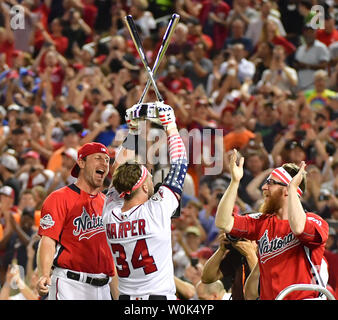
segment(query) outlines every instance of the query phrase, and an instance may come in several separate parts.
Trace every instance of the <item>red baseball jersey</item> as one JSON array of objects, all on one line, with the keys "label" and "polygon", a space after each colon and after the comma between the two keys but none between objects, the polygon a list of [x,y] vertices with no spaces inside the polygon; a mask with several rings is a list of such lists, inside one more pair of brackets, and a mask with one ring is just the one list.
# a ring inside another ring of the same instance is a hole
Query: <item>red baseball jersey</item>
[{"label": "red baseball jersey", "polygon": [[[327,265],[324,258],[325,243],[328,237],[328,223],[316,214],[307,212],[304,232],[300,236],[295,236],[292,232],[288,220],[281,220],[275,215],[263,215],[259,213],[242,216],[234,215],[234,225],[230,234],[235,237],[256,240],[258,245],[258,253],[260,272],[260,298],[263,300],[273,300],[282,290],[291,285],[296,284],[316,284],[316,280],[312,272],[310,263],[307,258],[304,250],[304,246],[310,249],[310,258],[326,284],[328,278],[327,271]],[[318,296],[318,292],[306,291],[294,291],[285,297],[285,299],[294,300],[310,299]]]},{"label": "red baseball jersey", "polygon": [[58,267],[69,269],[76,271],[97,274],[103,273],[110,276],[114,276],[114,262],[107,241],[102,221],[102,211],[105,199],[105,195],[101,193],[94,196],[87,193],[81,190],[74,184],[56,190],[46,198],[42,208],[39,231],[39,236],[47,236],[57,241],[57,250],[53,264]]}]

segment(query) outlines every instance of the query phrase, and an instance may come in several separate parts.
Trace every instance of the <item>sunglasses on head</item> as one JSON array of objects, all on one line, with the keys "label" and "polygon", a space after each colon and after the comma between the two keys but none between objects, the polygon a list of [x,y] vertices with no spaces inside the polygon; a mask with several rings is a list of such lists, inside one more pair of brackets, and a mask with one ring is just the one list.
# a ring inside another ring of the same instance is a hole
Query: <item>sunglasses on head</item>
[{"label": "sunglasses on head", "polygon": [[287,187],[288,185],[285,183],[276,181],[272,179],[267,179],[266,182],[266,184],[270,185],[268,186],[275,185],[279,185]]}]

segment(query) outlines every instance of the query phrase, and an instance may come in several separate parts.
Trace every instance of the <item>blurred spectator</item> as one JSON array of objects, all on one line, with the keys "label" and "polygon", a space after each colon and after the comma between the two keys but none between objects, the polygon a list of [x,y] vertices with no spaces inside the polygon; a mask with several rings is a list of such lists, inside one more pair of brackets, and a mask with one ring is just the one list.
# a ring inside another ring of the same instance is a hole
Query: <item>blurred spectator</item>
[{"label": "blurred spectator", "polygon": [[[6,248],[5,263],[8,267],[14,258],[15,258],[18,264],[23,267],[26,274],[27,258],[27,252],[26,248],[30,242],[31,238],[36,231],[33,228],[35,220],[35,208],[25,207],[22,212],[20,218],[20,222],[18,223],[12,220],[12,224],[13,232],[9,240]],[[37,249],[37,247],[34,248]]]},{"label": "blurred spectator", "polygon": [[33,208],[34,210],[34,224],[33,228],[36,232],[38,230],[40,219],[41,212],[38,208],[38,202],[34,194],[33,189],[41,187],[42,188],[41,186],[37,186],[32,189],[27,189],[22,192],[20,196],[20,200],[18,206],[18,207],[21,212],[22,213],[25,208]]},{"label": "blurred spectator", "polygon": [[19,180],[15,177],[15,174],[19,167],[17,159],[13,155],[6,153],[4,153],[0,158],[0,179],[3,185],[7,185],[14,189],[15,194],[15,198],[14,203],[18,204],[20,192],[21,192],[21,184]]},{"label": "blurred spectator", "polygon": [[201,233],[200,229],[196,226],[189,226],[185,229],[184,240],[185,238],[186,248],[186,252],[188,253],[189,257],[193,251],[194,252],[198,250],[202,242]]},{"label": "blurred spectator", "polygon": [[182,64],[183,63],[184,63],[188,53],[192,50],[192,44],[188,42],[189,30],[186,24],[179,22],[176,27],[174,33],[172,40],[169,46],[168,47],[167,54],[171,56],[175,56],[177,61]]},{"label": "blurred spectator", "polygon": [[279,18],[274,15],[272,11],[272,0],[263,0],[260,10],[260,15],[249,23],[245,36],[251,39],[254,47],[262,40],[262,32],[264,24],[269,20],[271,20],[275,22],[277,26],[278,34],[284,37],[286,34],[284,27]]},{"label": "blurred spectator", "polygon": [[189,77],[187,77],[183,76],[182,71],[178,65],[174,64],[170,64],[169,66],[168,64],[167,72],[166,76],[164,76],[160,77],[158,81],[163,82],[166,88],[175,94],[179,93],[181,90],[185,90],[189,92],[192,92],[194,87]]},{"label": "blurred spectator", "polygon": [[253,83],[257,83],[262,77],[262,75],[265,70],[269,69],[271,63],[273,50],[274,46],[270,43],[266,42],[260,42],[257,47],[257,50],[251,56],[249,60],[254,63],[255,67],[255,73],[253,77]]},{"label": "blurred spectator", "polygon": [[[91,122],[96,120],[96,124],[92,131],[87,134],[83,139],[82,143],[86,143],[89,141],[94,141],[99,142],[107,146],[112,144],[118,131],[122,130],[127,128],[126,125],[120,125],[121,121],[119,113],[111,104],[106,104],[104,109],[98,114],[100,110],[98,108],[94,110],[90,117]],[[94,122],[93,127],[95,124]]]},{"label": "blurred spectator", "polygon": [[272,58],[271,63],[269,68],[263,72],[262,77],[260,81],[257,85],[257,87],[264,85],[276,86],[281,90],[291,92],[295,91],[295,87],[297,87],[298,83],[298,76],[296,70],[288,66],[285,62],[286,56],[284,47],[280,45],[276,45],[273,50]]},{"label": "blurred spectator", "polygon": [[80,139],[78,135],[75,130],[76,129],[70,128],[66,128],[63,133],[63,145],[54,151],[49,160],[47,165],[47,169],[48,169],[55,172],[62,167],[62,152],[69,148],[73,148],[78,149],[79,147],[79,143]]},{"label": "blurred spectator", "polygon": [[314,16],[316,14],[311,10],[313,5],[313,4],[311,0],[300,0],[298,6],[298,10],[302,17],[303,17],[303,21],[304,25],[309,24]]},{"label": "blurred spectator", "polygon": [[278,30],[278,26],[276,22],[272,20],[266,20],[266,21],[263,26],[262,31],[261,37],[261,41],[266,42],[272,43],[276,46],[278,45],[283,47],[285,51],[286,56],[288,56],[294,53],[296,49],[296,47],[283,36],[279,35]]},{"label": "blurred spectator", "polygon": [[196,292],[199,300],[229,300],[231,296],[231,294],[225,291],[223,283],[219,280],[218,280],[212,283],[208,283],[198,282],[196,286]]},{"label": "blurred spectator", "polygon": [[21,183],[22,185],[22,190],[30,189],[38,185],[43,185],[48,189],[52,182],[54,177],[54,172],[48,169],[45,169],[40,160],[40,156],[37,152],[33,151],[29,151],[23,156],[24,160],[24,165],[17,171],[16,175]]},{"label": "blurred spectator", "polygon": [[293,43],[295,46],[299,46],[300,41],[300,37],[304,24],[304,20],[300,13],[298,9],[301,5],[301,1],[295,0],[291,0],[287,1],[279,0],[278,5],[281,16],[281,21],[285,29],[286,33],[286,39]]},{"label": "blurred spectator", "polygon": [[227,20],[227,26],[229,27],[234,24],[233,23],[234,21],[239,19],[239,20],[243,21],[244,25],[244,31],[246,28],[250,23],[253,19],[258,17],[258,12],[250,5],[250,1],[248,0],[233,0],[232,3],[232,8],[229,13]]},{"label": "blurred spectator", "polygon": [[4,60],[9,67],[12,67],[12,60],[14,48],[14,35],[12,29],[10,25],[10,16],[9,9],[2,1],[1,3],[3,16],[4,18],[4,26],[0,26],[0,52],[3,57],[4,55]]},{"label": "blurred spectator", "polygon": [[[6,249],[11,236],[13,232],[13,227],[15,223],[19,221],[19,215],[18,208],[14,204],[14,191],[11,187],[7,186],[2,186],[0,189],[0,250],[0,280],[1,286],[5,280],[5,276],[7,268],[6,261]],[[13,223],[14,216],[16,221]]]},{"label": "blurred spectator", "polygon": [[72,8],[66,12],[66,16],[63,16],[62,22],[63,28],[62,34],[68,39],[68,43],[66,51],[64,53],[65,57],[69,58],[73,58],[73,47],[77,45],[80,49],[85,44],[88,36],[91,35],[92,31],[91,29],[82,18],[80,11]]},{"label": "blurred spectator", "polygon": [[243,113],[241,110],[237,110],[234,115],[233,119],[233,123],[234,129],[226,135],[224,137],[224,142],[225,150],[228,151],[235,149],[240,150],[244,148],[248,145],[249,141],[255,137],[255,134],[251,131],[245,128],[245,118]]},{"label": "blurred spectator", "polygon": [[247,58],[252,53],[253,49],[252,40],[244,36],[245,32],[245,23],[242,19],[238,18],[235,19],[233,19],[230,25],[231,30],[231,34],[227,39],[224,44],[224,48],[226,49],[237,43],[239,43],[243,44],[245,52],[245,56],[243,57]]},{"label": "blurred spectator", "polygon": [[335,22],[334,18],[331,14],[327,13],[325,15],[325,22],[324,29],[318,29],[316,33],[316,39],[323,43],[328,47],[333,43],[338,41],[338,31],[335,26]]},{"label": "blurred spectator", "polygon": [[71,176],[71,171],[75,164],[77,160],[77,150],[74,148],[67,148],[61,153],[62,157],[62,166],[55,174],[53,178],[53,181],[50,186],[47,192],[48,194],[55,190],[71,184],[76,182],[75,178]]},{"label": "blurred spectator", "polygon": [[207,0],[202,2],[202,6],[199,13],[199,17],[201,24],[203,28],[203,33],[209,36],[213,39],[214,43],[214,50],[216,51],[222,48],[224,42],[227,36],[227,29],[226,20],[228,15],[230,11],[230,6],[225,2],[221,0]]},{"label": "blurred spectator", "polygon": [[311,108],[315,112],[322,111],[328,104],[328,99],[335,96],[337,92],[331,91],[333,90],[328,89],[328,75],[327,71],[323,70],[318,70],[313,73],[314,83],[314,88],[305,91],[304,94],[307,103]]},{"label": "blurred spectator", "polygon": [[132,4],[130,9],[130,13],[135,21],[135,24],[139,26],[141,31],[141,34],[144,40],[145,39],[150,38],[152,30],[156,29],[156,23],[152,13],[149,11],[147,9],[149,5],[148,0],[132,0]]},{"label": "blurred spectator", "polygon": [[206,90],[208,76],[212,71],[212,64],[211,60],[206,57],[206,47],[203,42],[199,42],[193,45],[193,49],[187,55],[189,59],[182,67],[184,71],[184,76],[190,79],[195,89],[200,85]]},{"label": "blurred spectator", "polygon": [[252,79],[255,73],[255,65],[250,61],[245,58],[245,49],[243,44],[238,44],[238,43],[232,46],[231,53],[229,59],[221,64],[220,71],[221,75],[227,74],[227,75],[235,77],[241,84],[247,79]]},{"label": "blurred spectator", "polygon": [[212,51],[213,45],[213,41],[211,37],[203,33],[202,28],[202,26],[197,18],[189,18],[191,19],[187,20],[187,24],[189,32],[188,37],[188,41],[192,44],[196,44],[194,43],[201,42],[205,44],[207,56]]},{"label": "blurred spectator", "polygon": [[[24,279],[21,278],[19,266],[17,265],[9,266],[6,275],[6,281],[3,286],[0,292],[0,300],[39,300],[39,296],[36,289],[35,289],[38,277],[34,274],[34,280],[36,281],[31,281],[31,286],[29,286],[25,283]],[[11,295],[11,289],[19,289],[19,294]]]},{"label": "blurred spectator", "polygon": [[41,31],[43,37],[43,41],[40,41],[42,42],[36,44],[36,48],[40,50],[42,46],[47,44],[55,46],[56,51],[63,55],[65,54],[68,47],[68,42],[69,44],[68,38],[63,35],[63,28],[62,23],[60,18],[55,18],[50,24],[50,33],[46,30],[43,24],[39,21],[36,23],[36,27]]},{"label": "blurred spectator", "polygon": [[313,88],[314,71],[321,69],[326,69],[330,58],[330,54],[326,46],[322,43],[316,39],[316,31],[310,25],[304,26],[303,35],[305,43],[298,47],[295,54],[295,68],[297,69],[298,73],[299,82],[298,86],[298,90],[304,90]]},{"label": "blurred spectator", "polygon": [[[219,247],[213,255],[207,262],[204,267],[202,275],[202,283],[212,283],[216,281],[221,280],[227,292],[231,292],[232,300],[244,300],[244,294],[243,289],[245,280],[253,269],[257,263],[256,246],[253,242],[246,240],[236,239],[231,243],[224,233],[221,233],[218,238],[219,243]],[[241,258],[245,256],[245,260]]]},{"label": "blurred spectator", "polygon": [[43,79],[51,88],[49,90],[54,98],[62,94],[62,89],[63,83],[65,76],[65,69],[68,63],[66,59],[62,55],[58,53],[53,45],[46,44],[42,50],[40,50],[39,54],[34,63],[33,69],[39,73],[39,77]]}]

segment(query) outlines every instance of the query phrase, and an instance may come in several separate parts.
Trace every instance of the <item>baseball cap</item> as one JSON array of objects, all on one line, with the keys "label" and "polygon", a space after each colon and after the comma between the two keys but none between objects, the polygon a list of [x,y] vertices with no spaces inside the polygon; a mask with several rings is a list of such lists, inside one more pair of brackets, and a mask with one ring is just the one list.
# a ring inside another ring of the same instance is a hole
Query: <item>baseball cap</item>
[{"label": "baseball cap", "polygon": [[14,199],[15,197],[15,192],[13,188],[9,186],[5,185],[0,188],[0,194],[1,194],[5,195]]},{"label": "baseball cap", "polygon": [[0,164],[4,166],[7,169],[13,172],[17,170],[18,168],[18,163],[17,159],[13,156],[8,154],[5,154],[0,157]]},{"label": "baseball cap", "polygon": [[76,149],[74,148],[69,148],[65,150],[62,152],[62,156],[63,155],[67,156],[71,158],[75,161],[77,160],[77,155],[78,153]]},{"label": "baseball cap", "polygon": [[40,157],[40,156],[36,151],[32,151],[32,150],[24,154],[23,158],[30,158],[39,159]]},{"label": "baseball cap", "polygon": [[198,227],[194,226],[190,226],[186,228],[185,233],[188,234],[194,234],[194,235],[199,237],[201,236],[200,229],[199,231]]},{"label": "baseball cap", "polygon": [[119,114],[116,108],[111,105],[107,105],[106,109],[101,113],[101,122],[107,122],[108,120],[111,116],[111,115],[115,113],[115,114]]},{"label": "baseball cap", "polygon": [[67,136],[71,134],[75,134],[76,135],[77,133],[75,129],[71,127],[68,127],[64,129],[63,134],[65,136]]},{"label": "baseball cap", "polygon": [[8,111],[16,111],[20,112],[22,108],[17,104],[12,104],[8,106]]},{"label": "baseball cap", "polygon": [[[89,155],[96,153],[102,153],[106,154],[110,157],[109,151],[108,150],[106,146],[100,143],[94,142],[90,143],[88,143],[82,146],[78,151],[78,155],[77,160],[83,159]],[[71,172],[71,175],[76,178],[77,178],[80,170],[80,168],[76,162]]]},{"label": "baseball cap", "polygon": [[1,105],[0,106],[0,113],[4,118],[6,116],[7,112],[5,108]]},{"label": "baseball cap", "polygon": [[22,212],[22,216],[27,215],[34,219],[35,215],[35,209],[32,207],[25,207]]},{"label": "baseball cap", "polygon": [[191,253],[191,256],[194,257],[208,259],[213,255],[213,252],[211,248],[207,247],[201,247],[195,252]]}]

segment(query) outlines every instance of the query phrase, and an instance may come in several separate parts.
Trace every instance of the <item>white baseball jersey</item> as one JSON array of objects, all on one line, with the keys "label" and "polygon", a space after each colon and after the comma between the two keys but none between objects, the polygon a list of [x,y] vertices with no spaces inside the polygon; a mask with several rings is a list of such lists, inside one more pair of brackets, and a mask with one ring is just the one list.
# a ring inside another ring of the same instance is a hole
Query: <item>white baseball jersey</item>
[{"label": "white baseball jersey", "polygon": [[117,271],[119,278],[119,290],[120,294],[133,296],[156,295],[175,295],[176,291],[174,280],[174,271],[172,257],[171,232],[171,217],[177,208],[179,203],[177,198],[173,191],[165,186],[161,186],[158,191],[147,201],[144,204],[136,206],[126,212],[121,212],[122,205],[124,200],[119,198],[117,191],[112,187],[107,194],[103,211],[103,222],[107,237],[108,242],[115,262]]}]

